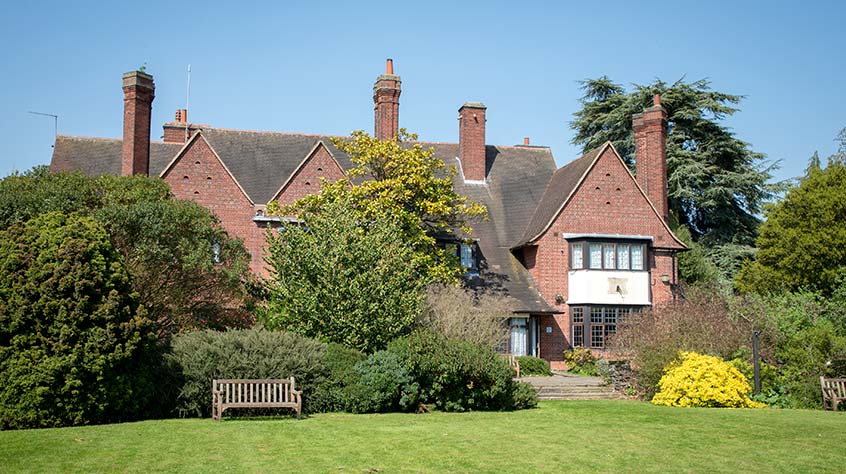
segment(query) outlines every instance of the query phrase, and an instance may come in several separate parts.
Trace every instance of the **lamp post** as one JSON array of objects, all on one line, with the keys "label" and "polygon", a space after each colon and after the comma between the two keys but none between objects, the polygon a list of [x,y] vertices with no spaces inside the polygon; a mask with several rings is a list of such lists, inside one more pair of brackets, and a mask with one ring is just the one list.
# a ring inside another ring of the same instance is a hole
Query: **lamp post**
[{"label": "lamp post", "polygon": [[761,331],[753,331],[752,343],[753,357],[754,381],[754,389],[753,393],[757,395],[761,392],[760,374],[759,351],[759,338]]}]

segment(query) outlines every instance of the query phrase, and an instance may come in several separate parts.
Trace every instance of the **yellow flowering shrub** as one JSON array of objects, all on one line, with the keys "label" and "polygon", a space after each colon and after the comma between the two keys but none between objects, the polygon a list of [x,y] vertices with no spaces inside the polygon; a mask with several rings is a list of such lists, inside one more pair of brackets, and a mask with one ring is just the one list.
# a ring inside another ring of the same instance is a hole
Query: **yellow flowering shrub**
[{"label": "yellow flowering shrub", "polygon": [[717,357],[690,352],[681,352],[678,359],[668,365],[665,369],[663,377],[659,381],[659,390],[652,400],[652,404],[669,406],[692,407],[717,407],[756,408],[765,407],[765,404],[753,401],[747,396],[752,390],[746,378],[737,368]]}]

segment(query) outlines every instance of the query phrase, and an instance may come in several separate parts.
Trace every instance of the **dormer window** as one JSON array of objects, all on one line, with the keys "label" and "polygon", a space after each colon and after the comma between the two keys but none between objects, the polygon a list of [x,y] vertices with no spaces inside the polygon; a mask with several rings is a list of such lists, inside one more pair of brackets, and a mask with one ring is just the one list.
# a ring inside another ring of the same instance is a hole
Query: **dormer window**
[{"label": "dormer window", "polygon": [[478,265],[476,255],[477,253],[475,244],[462,243],[460,246],[460,262],[467,272],[467,274],[478,275]]},{"label": "dormer window", "polygon": [[479,258],[477,245],[474,243],[443,243],[443,248],[449,253],[459,258],[460,265],[465,269],[465,276],[478,276],[478,262]]}]

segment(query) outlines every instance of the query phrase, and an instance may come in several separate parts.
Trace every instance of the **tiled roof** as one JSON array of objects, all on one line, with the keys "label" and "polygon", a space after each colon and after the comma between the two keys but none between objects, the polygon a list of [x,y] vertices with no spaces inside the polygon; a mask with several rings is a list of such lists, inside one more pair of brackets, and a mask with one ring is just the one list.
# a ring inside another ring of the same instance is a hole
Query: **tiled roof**
[{"label": "tiled roof", "polygon": [[[471,224],[487,267],[482,270],[482,284],[492,289],[503,291],[516,300],[517,305],[514,309],[521,312],[556,312],[541,297],[529,273],[509,250],[521,236],[555,169],[555,164],[550,149],[543,147],[506,147],[486,146],[487,185],[465,184],[458,178],[455,186],[456,192],[488,207],[488,220]],[[450,165],[457,165],[458,145],[434,144],[436,155]]]},{"label": "tiled roof", "polygon": [[[508,250],[519,242],[555,170],[554,160],[549,148],[521,146],[508,147],[486,146],[487,185],[466,184],[456,177],[456,191],[488,207],[488,221],[471,224],[486,263],[481,284],[509,295],[517,301],[515,310],[526,312],[554,312],[541,298],[528,272]],[[345,171],[352,167],[349,156],[334,147],[329,136],[203,128],[202,134],[254,203],[267,203],[319,141],[326,146]],[[59,136],[56,141],[51,169],[55,171],[81,171],[89,175],[120,174],[121,140]],[[152,142],[151,147],[150,175],[159,175],[182,148],[182,144]],[[434,143],[420,144],[433,147],[436,156],[449,166],[457,166],[458,144]]]},{"label": "tiled roof", "polygon": [[[51,164],[51,171],[80,171],[86,175],[94,177],[109,174],[119,175],[121,171],[122,140],[85,137],[79,137],[58,135],[56,139]],[[182,144],[151,142],[150,147],[150,175],[158,175],[177,153],[182,148]]]},{"label": "tiled roof", "polygon": [[565,201],[570,195],[607,144],[601,146],[588,152],[581,157],[556,170],[549,181],[531,219],[523,229],[525,229],[521,239],[515,242],[515,248],[531,242],[544,232],[551,222],[557,215]]},{"label": "tiled roof", "polygon": [[278,190],[317,143],[322,141],[344,170],[350,169],[351,165],[348,156],[333,146],[329,136],[312,135],[272,132],[260,132],[209,128],[202,131],[203,135],[249,196],[256,203],[268,203]]}]

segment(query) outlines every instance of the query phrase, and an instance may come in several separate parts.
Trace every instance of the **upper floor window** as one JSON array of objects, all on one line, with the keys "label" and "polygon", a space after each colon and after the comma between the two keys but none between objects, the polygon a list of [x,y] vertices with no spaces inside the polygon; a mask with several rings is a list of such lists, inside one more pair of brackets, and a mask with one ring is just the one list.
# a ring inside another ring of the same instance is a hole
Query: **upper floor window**
[{"label": "upper floor window", "polygon": [[630,242],[608,242],[579,241],[569,242],[570,254],[570,269],[576,269],[633,270],[641,271],[645,269],[645,262],[646,244]]},{"label": "upper floor window", "polygon": [[461,265],[466,271],[466,275],[473,276],[478,275],[478,250],[475,243],[462,243],[458,244],[452,243],[447,243],[444,247],[448,252],[458,257]]}]

